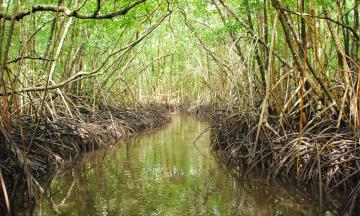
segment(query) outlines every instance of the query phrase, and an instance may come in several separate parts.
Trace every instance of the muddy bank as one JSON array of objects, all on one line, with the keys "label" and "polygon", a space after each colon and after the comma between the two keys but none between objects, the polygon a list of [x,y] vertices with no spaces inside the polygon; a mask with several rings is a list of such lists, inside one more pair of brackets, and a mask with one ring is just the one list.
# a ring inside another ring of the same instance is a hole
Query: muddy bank
[{"label": "muddy bank", "polygon": [[360,177],[360,151],[359,134],[353,133],[351,127],[344,125],[337,129],[337,119],[320,116],[313,117],[303,129],[299,130],[297,122],[300,120],[288,118],[286,125],[275,118],[271,118],[258,130],[259,116],[255,114],[227,112],[217,112],[210,118],[211,130],[211,144],[218,157],[232,169],[238,168],[246,173],[252,170],[260,170],[269,177],[289,177],[294,178],[305,187],[310,186],[319,196],[320,204],[323,196],[328,195],[336,198],[335,204],[340,214],[354,214],[359,211]]},{"label": "muddy bank", "polygon": [[[54,168],[60,167],[64,164],[64,160],[75,158],[85,152],[103,148],[112,144],[121,139],[127,139],[134,136],[142,131],[157,128],[161,126],[170,120],[170,115],[166,108],[158,106],[149,106],[151,107],[133,109],[129,108],[122,108],[100,109],[96,114],[88,110],[83,110],[71,118],[67,116],[59,117],[55,120],[50,117],[37,120],[30,116],[21,118],[0,133],[0,143],[2,151],[0,153],[0,164],[2,173],[7,190],[4,197],[4,191],[1,191],[2,199],[7,196],[11,204],[16,196],[17,185],[28,187],[29,190],[38,184],[38,180]],[[2,200],[2,209],[6,209],[4,200]]]}]

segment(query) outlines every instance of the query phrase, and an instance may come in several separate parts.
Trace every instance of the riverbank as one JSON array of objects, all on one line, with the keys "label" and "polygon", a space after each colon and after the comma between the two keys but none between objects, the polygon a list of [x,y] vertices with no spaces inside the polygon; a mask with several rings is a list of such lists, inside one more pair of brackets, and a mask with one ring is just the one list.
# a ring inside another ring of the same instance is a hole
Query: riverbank
[{"label": "riverbank", "polygon": [[[172,118],[170,123],[158,130],[137,136],[129,141],[122,142],[109,148],[85,154],[68,167],[58,170],[49,184],[44,184],[45,193],[34,194],[36,202],[32,211],[32,215],[177,215],[273,215],[272,212],[280,212],[284,215],[323,215],[322,213],[331,211],[331,207],[327,206],[321,212],[310,193],[303,192],[296,187],[286,184],[268,183],[264,177],[257,178],[252,175],[247,181],[231,177],[225,168],[219,165],[218,161],[214,158],[209,145],[210,141],[208,133],[203,133],[209,126],[207,122],[177,112]],[[19,209],[19,215],[29,215],[29,207],[23,210]],[[204,134],[193,145],[193,141],[202,133]]]},{"label": "riverbank", "polygon": [[[2,150],[0,154],[0,164],[4,181],[7,191],[2,190],[2,198],[9,199],[10,205],[15,197],[16,187],[17,184],[25,184],[24,181],[27,182],[30,191],[33,186],[39,186],[38,179],[47,174],[50,170],[62,166],[67,159],[73,159],[79,156],[80,154],[109,146],[122,139],[128,139],[143,131],[160,127],[170,120],[169,112],[166,108],[159,106],[151,106],[144,108],[115,108],[101,109],[94,114],[88,110],[81,110],[76,117],[69,118],[69,116],[59,117],[54,121],[50,117],[37,120],[31,116],[19,118],[15,123],[7,127],[7,131],[2,131],[0,135],[0,141]],[[7,201],[2,200],[1,203],[6,205]],[[8,209],[5,205],[1,209]]]},{"label": "riverbank", "polygon": [[210,119],[211,131],[211,142],[212,148],[218,157],[231,169],[238,169],[243,170],[245,174],[255,169],[260,170],[269,177],[281,177],[290,178],[295,177],[298,182],[306,187],[310,185],[313,191],[319,194],[320,206],[323,196],[330,194],[338,198],[339,202],[337,206],[340,215],[359,211],[358,207],[360,190],[360,151],[359,134],[354,133],[350,126],[344,125],[337,127],[337,120],[320,114],[312,118],[300,131],[297,123],[299,119],[286,119],[287,122],[274,118],[270,118],[259,127],[259,116],[255,114],[237,112],[216,112]]},{"label": "riverbank", "polygon": [[[12,141],[18,141],[15,145],[7,144],[20,153],[17,157],[10,157],[10,153],[1,153],[1,166],[7,168],[5,173],[6,185],[10,188],[8,192],[10,199],[14,199],[14,185],[21,179],[27,178],[32,186],[36,185],[39,178],[50,170],[62,166],[66,159],[75,159],[82,153],[106,147],[115,143],[119,140],[132,137],[142,131],[159,127],[170,120],[170,112],[177,112],[210,122],[210,131],[211,146],[219,160],[232,170],[241,170],[245,175],[254,170],[258,170],[272,178],[280,177],[289,178],[295,177],[298,182],[308,188],[308,184],[314,192],[320,195],[313,199],[320,199],[320,205],[323,197],[330,195],[340,201],[335,204],[341,215],[351,211],[357,211],[359,175],[358,166],[360,152],[359,151],[358,134],[352,133],[350,128],[346,127],[336,129],[336,121],[324,120],[328,118],[315,117],[303,130],[302,134],[298,134],[296,126],[292,128],[287,125],[277,125],[275,118],[267,122],[257,135],[258,117],[223,109],[216,109],[209,105],[177,106],[151,106],[136,109],[122,108],[104,110],[94,113],[82,111],[81,118],[60,118],[55,121],[39,121],[38,126],[29,118],[21,118],[23,129],[12,127]],[[24,134],[25,146],[22,142],[21,130]],[[21,158],[24,152],[28,152],[26,157]],[[349,194],[343,202],[344,194]]]}]

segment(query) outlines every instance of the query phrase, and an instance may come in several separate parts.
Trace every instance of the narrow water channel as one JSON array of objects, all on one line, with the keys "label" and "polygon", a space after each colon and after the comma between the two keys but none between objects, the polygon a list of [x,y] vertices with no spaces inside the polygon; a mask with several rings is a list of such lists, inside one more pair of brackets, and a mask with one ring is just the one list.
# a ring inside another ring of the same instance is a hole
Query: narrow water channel
[{"label": "narrow water channel", "polygon": [[[110,149],[86,154],[74,167],[59,172],[52,181],[46,193],[37,197],[35,215],[74,215],[78,216],[95,215],[251,215],[318,215],[318,209],[310,204],[306,194],[302,194],[295,188],[286,188],[282,185],[268,185],[257,181],[240,183],[229,175],[215,160],[209,148],[209,134],[205,134],[193,145],[194,141],[198,135],[208,127],[207,123],[197,121],[189,117],[175,116],[170,124],[163,129],[147,134],[142,135],[129,142],[117,145]],[[322,215],[332,215],[327,211],[323,211]]]}]

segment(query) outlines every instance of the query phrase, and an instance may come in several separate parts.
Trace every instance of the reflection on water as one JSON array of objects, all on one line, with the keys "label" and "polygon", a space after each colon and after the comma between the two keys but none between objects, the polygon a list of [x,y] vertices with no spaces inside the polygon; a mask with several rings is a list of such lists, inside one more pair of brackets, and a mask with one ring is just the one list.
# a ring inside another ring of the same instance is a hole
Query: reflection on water
[{"label": "reflection on water", "polygon": [[[209,135],[206,134],[200,138],[194,147],[193,142],[198,135],[208,127],[208,123],[198,122],[191,118],[176,116],[167,128],[149,134],[145,134],[127,143],[118,145],[111,149],[88,154],[76,165],[69,169],[60,172],[56,175],[46,193],[37,196],[35,215],[75,215],[79,216],[90,215],[318,215],[317,208],[310,204],[305,194],[300,193],[294,188],[286,188],[276,185],[268,185],[254,181],[239,182],[227,175],[214,159],[209,148]],[[328,211],[323,215],[331,215]]]}]

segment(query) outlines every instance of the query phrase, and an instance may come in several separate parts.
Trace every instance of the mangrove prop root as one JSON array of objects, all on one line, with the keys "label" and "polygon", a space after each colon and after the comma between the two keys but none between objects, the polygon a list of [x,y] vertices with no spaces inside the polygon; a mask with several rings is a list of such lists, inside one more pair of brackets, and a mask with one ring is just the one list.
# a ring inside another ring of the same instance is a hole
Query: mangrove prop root
[{"label": "mangrove prop root", "polygon": [[[211,142],[212,148],[218,157],[231,168],[240,167],[248,172],[256,167],[267,170],[269,177],[286,177],[295,176],[299,182],[312,185],[323,193],[331,194],[341,191],[341,194],[350,194],[339,208],[346,211],[353,211],[353,209],[349,209],[351,203],[359,203],[360,159],[360,151],[359,134],[354,133],[350,126],[343,125],[339,130],[336,118],[325,117],[323,112],[321,116],[314,116],[304,128],[302,134],[298,133],[298,124],[294,123],[300,121],[294,117],[287,117],[287,122],[283,122],[273,117],[261,126],[258,144],[255,145],[256,139],[256,129],[258,126],[259,118],[257,114],[252,115],[248,113],[235,113],[217,112],[210,118],[211,130]],[[254,146],[258,147],[254,150]]]},{"label": "mangrove prop root", "polygon": [[121,139],[129,138],[142,131],[157,128],[171,119],[169,113],[164,107],[148,107],[139,109],[129,108],[113,108],[110,110],[100,110],[94,114],[84,109],[81,113],[81,118],[70,119],[66,116],[55,120],[49,120],[52,118],[43,118],[38,122],[34,121],[32,117],[28,116],[23,117],[15,122],[5,131],[0,132],[0,143],[1,147],[0,156],[0,165],[9,193],[14,194],[16,182],[23,180],[30,179],[36,184],[38,179],[47,174],[52,169],[63,165],[65,160],[71,157],[75,157],[82,153],[106,147]]}]

